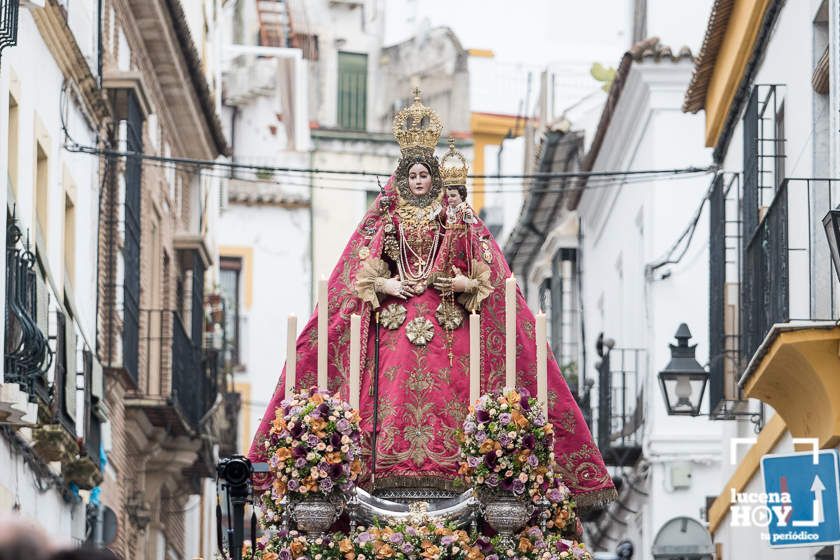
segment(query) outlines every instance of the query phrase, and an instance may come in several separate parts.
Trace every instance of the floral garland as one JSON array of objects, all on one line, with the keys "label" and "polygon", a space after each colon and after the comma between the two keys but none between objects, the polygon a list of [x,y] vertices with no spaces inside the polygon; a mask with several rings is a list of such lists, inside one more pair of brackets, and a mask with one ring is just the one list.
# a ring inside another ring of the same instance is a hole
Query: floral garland
[{"label": "floral garland", "polygon": [[310,539],[295,531],[277,533],[259,538],[253,551],[250,543],[246,543],[243,549],[243,560],[250,560],[252,554],[262,560],[296,560],[302,558],[313,560],[422,560],[426,559],[473,560],[591,560],[591,556],[583,544],[556,534],[544,533],[537,527],[529,527],[516,538],[512,547],[507,547],[499,537],[483,537],[473,538],[465,531],[453,528],[435,521],[429,521],[416,524],[400,523],[383,527],[359,528],[351,534],[338,532]]},{"label": "floral garland", "polygon": [[273,486],[263,495],[263,505],[275,512],[280,511],[282,499],[287,496],[298,499],[310,494],[329,496],[352,491],[361,467],[359,413],[337,397],[313,388],[290,395],[275,412],[275,418],[264,441],[269,468],[273,476]]}]

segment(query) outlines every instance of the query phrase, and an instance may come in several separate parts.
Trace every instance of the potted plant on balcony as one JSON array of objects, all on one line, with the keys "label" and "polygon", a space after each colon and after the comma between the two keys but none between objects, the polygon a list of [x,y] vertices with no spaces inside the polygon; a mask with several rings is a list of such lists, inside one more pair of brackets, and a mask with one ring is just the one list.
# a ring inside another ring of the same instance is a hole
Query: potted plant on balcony
[{"label": "potted plant on balcony", "polygon": [[303,533],[321,535],[331,526],[344,509],[349,493],[355,488],[355,481],[361,469],[359,413],[335,396],[315,388],[290,395],[275,412],[275,418],[265,440],[269,467],[273,476],[273,486],[263,494],[263,502],[269,522],[279,520],[278,512],[287,504],[292,518]]}]

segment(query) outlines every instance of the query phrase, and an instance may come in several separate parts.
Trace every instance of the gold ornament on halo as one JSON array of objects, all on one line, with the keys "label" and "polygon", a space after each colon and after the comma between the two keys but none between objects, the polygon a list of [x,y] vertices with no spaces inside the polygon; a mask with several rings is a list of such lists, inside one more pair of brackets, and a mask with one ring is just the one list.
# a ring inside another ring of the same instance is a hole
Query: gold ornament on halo
[{"label": "gold ornament on halo", "polygon": [[434,335],[434,327],[431,321],[424,317],[416,317],[407,324],[405,330],[408,340],[413,344],[417,346],[424,346],[430,342]]},{"label": "gold ornament on halo", "polygon": [[406,319],[407,311],[405,307],[396,303],[392,303],[384,308],[384,309],[380,314],[380,323],[386,328],[390,330],[394,330],[401,326]]},{"label": "gold ornament on halo", "polygon": [[441,120],[438,114],[430,108],[422,104],[420,94],[420,88],[414,87],[414,99],[411,105],[400,110],[396,115],[393,122],[393,134],[400,147],[401,152],[405,153],[413,149],[419,149],[424,152],[432,154],[439,140],[443,127]]},{"label": "gold ornament on halo", "polygon": [[456,150],[454,138],[449,137],[449,151],[443,155],[440,161],[440,174],[445,187],[451,186],[466,185],[469,168],[466,160],[460,151]]}]

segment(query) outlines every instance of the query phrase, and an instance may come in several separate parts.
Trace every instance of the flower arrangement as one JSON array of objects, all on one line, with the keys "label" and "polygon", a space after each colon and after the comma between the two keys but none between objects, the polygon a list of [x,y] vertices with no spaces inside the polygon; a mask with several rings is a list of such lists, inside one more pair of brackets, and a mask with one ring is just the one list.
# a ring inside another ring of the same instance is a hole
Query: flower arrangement
[{"label": "flower arrangement", "polygon": [[361,468],[359,414],[339,398],[314,388],[290,395],[275,412],[275,417],[264,443],[267,453],[269,468],[273,476],[273,484],[263,497],[263,503],[270,510],[277,511],[283,498],[287,495],[295,499],[314,494],[329,496],[351,491]]},{"label": "flower arrangement", "polygon": [[471,406],[463,426],[461,446],[462,462],[460,472],[480,493],[511,493],[516,496],[528,497],[535,503],[540,502],[554,483],[554,474],[550,467],[554,464],[552,424],[548,423],[536,399],[530,396],[526,389],[508,389],[483,395],[475,406]]},{"label": "flower arrangement", "polygon": [[[591,556],[583,544],[551,533],[543,533],[538,527],[530,527],[518,535],[511,547],[498,537],[472,537],[465,531],[454,528],[433,520],[425,520],[419,523],[399,523],[382,527],[360,528],[349,534],[339,532],[328,535],[309,538],[295,531],[275,533],[269,537],[260,537],[253,549],[254,557],[263,560],[293,560],[301,558],[324,560],[379,560],[383,559],[404,560],[444,559],[451,560],[591,560]],[[249,542],[243,549],[243,559],[251,559],[252,548]]]}]

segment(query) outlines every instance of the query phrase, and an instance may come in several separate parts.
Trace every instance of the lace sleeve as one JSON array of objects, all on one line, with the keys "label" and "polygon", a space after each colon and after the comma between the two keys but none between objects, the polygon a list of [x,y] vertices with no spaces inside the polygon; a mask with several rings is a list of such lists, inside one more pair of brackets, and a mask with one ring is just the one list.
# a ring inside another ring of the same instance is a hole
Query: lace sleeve
[{"label": "lace sleeve", "polygon": [[470,266],[471,271],[468,277],[468,283],[467,290],[458,296],[458,300],[464,307],[470,313],[479,311],[481,302],[487,298],[492,293],[493,289],[490,279],[491,273],[490,267],[485,263],[479,260],[473,259]]},{"label": "lace sleeve", "polygon": [[377,292],[380,290],[385,279],[389,278],[390,272],[389,268],[386,262],[378,258],[371,258],[364,261],[356,276],[355,289],[356,294],[362,301],[369,302],[375,308],[379,307],[379,303]]}]

